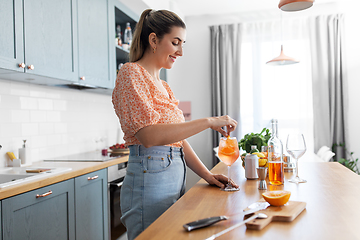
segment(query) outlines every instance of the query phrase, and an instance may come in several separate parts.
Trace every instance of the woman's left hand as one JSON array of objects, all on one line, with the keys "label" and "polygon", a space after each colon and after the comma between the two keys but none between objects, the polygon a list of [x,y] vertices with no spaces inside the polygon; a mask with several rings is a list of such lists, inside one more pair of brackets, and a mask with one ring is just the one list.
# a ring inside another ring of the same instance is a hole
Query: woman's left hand
[{"label": "woman's left hand", "polygon": [[[225,188],[228,182],[228,177],[224,176],[226,175],[218,174],[212,174],[207,177],[203,179],[208,182],[211,185],[215,185],[221,188]],[[234,181],[230,179],[230,182],[232,186],[237,188],[239,187]]]}]

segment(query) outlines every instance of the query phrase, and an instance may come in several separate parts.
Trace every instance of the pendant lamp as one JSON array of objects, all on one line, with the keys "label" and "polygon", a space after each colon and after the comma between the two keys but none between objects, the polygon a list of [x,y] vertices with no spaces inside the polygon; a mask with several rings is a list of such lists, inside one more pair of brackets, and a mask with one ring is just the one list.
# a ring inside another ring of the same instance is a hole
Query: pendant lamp
[{"label": "pendant lamp", "polygon": [[283,51],[283,45],[281,45],[281,51],[279,56],[267,62],[266,64],[274,66],[284,65],[288,65],[292,64],[299,63],[299,61],[295,59],[285,55]]},{"label": "pendant lamp", "polygon": [[[279,56],[274,58],[266,63],[266,64],[274,66],[288,65],[292,64],[299,63],[299,61],[291,57],[285,55],[283,49],[283,44],[281,44],[281,51]],[[281,14],[281,41],[283,41],[283,26],[282,11]]]},{"label": "pendant lamp", "polygon": [[298,11],[303,10],[309,8],[313,5],[314,0],[280,0],[278,7],[282,10],[285,11]]}]

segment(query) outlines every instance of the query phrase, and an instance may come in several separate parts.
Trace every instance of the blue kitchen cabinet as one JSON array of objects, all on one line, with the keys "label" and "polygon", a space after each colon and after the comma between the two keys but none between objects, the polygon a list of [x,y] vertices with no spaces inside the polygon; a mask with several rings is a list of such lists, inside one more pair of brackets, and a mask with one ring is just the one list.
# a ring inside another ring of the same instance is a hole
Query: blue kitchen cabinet
[{"label": "blue kitchen cabinet", "polygon": [[24,61],[23,33],[22,2],[21,0],[0,0],[0,30],[1,28],[0,37],[0,73],[7,69],[24,72],[24,68],[19,67],[19,64],[23,63]]},{"label": "blue kitchen cabinet", "polygon": [[111,84],[109,64],[109,51],[108,40],[109,36],[108,29],[108,14],[107,10],[108,6],[108,0],[78,0],[78,38],[79,42],[78,46],[79,66],[79,83],[85,85],[97,87],[110,88]]},{"label": "blue kitchen cabinet", "polygon": [[[21,81],[45,84],[56,84],[56,81],[50,82],[54,79],[69,81],[78,81],[77,43],[76,0],[0,0],[0,25],[1,29],[0,38],[1,42],[0,47],[0,73],[5,73],[1,77]],[[28,74],[11,74],[7,70],[12,70]]]},{"label": "blue kitchen cabinet", "polygon": [[102,239],[105,240],[109,239],[109,230],[108,207],[107,175],[107,169],[104,169],[84,175],[75,178],[75,211],[76,239],[80,240],[84,239],[89,240],[98,240]]},{"label": "blue kitchen cabinet", "polygon": [[74,188],[74,179],[70,179],[65,181],[27,192],[2,200],[2,232],[3,240],[28,240],[49,239],[54,240],[75,239]]}]

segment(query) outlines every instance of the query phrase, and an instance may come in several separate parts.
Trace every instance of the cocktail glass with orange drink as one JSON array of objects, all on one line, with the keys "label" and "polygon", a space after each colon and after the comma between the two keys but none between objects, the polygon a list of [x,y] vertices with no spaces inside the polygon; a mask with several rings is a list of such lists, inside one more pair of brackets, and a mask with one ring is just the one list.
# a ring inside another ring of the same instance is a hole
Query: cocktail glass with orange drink
[{"label": "cocktail glass with orange drink", "polygon": [[220,140],[218,152],[218,156],[222,162],[226,164],[228,169],[228,182],[227,186],[223,189],[220,190],[227,191],[237,191],[241,189],[233,186],[232,185],[230,181],[230,167],[239,157],[239,149],[237,139],[233,137],[228,136],[227,138],[222,137]]}]

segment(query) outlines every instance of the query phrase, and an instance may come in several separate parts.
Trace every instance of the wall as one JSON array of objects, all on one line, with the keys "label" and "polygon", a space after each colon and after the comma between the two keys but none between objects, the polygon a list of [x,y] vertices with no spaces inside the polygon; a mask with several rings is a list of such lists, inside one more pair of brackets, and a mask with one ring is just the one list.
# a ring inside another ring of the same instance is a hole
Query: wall
[{"label": "wall", "polygon": [[[184,49],[184,56],[177,60],[176,64],[168,73],[168,80],[175,93],[176,97],[183,101],[192,101],[192,109],[193,119],[211,116],[210,73],[210,33],[209,26],[213,25],[237,23],[244,21],[256,21],[272,19],[279,19],[280,10],[276,9],[272,11],[260,12],[245,12],[240,14],[197,16],[186,17],[185,21],[187,25],[187,37]],[[360,86],[360,81],[357,79],[360,74],[360,62],[357,60],[360,53],[360,47],[358,43],[360,40],[357,23],[360,21],[360,17],[354,5],[360,5],[355,0],[351,0],[340,4],[333,3],[320,5],[304,11],[289,13],[283,13],[284,18],[294,16],[327,14],[340,12],[345,13],[346,17],[345,25],[346,29],[347,62],[348,88],[349,93],[348,96],[349,107],[348,116],[348,146],[350,150],[355,152],[354,157],[360,157],[360,146],[358,143],[358,137],[360,134],[360,129],[358,125],[360,118],[357,105],[358,101],[357,97]],[[189,142],[207,167],[212,169],[212,155],[211,130],[206,131],[190,138]],[[191,187],[199,178],[189,170],[187,188]]]},{"label": "wall", "polygon": [[6,152],[11,150],[18,158],[18,150],[22,145],[23,139],[27,139],[27,146],[32,152],[31,156],[33,162],[55,157],[77,153],[91,151],[112,145],[118,141],[122,141],[122,134],[119,130],[118,120],[113,110],[110,95],[103,95],[83,92],[78,90],[50,87],[4,80],[0,79],[0,143],[3,147],[0,151],[0,167],[6,167],[8,159]]},{"label": "wall", "polygon": [[[360,61],[358,60],[360,52],[360,32],[358,31],[360,19],[359,11],[360,3],[354,0],[352,1],[348,1],[344,3],[340,6],[341,11],[345,12],[346,16],[345,21],[346,40],[345,38],[346,46],[346,62],[347,68],[345,72],[347,76],[348,84],[348,96],[345,96],[345,98],[348,102],[348,109],[346,109],[347,117],[347,147],[349,151],[354,152],[353,156],[356,158],[360,158],[360,145],[359,141],[360,131],[359,125],[360,121],[359,107],[358,102],[359,104],[360,78]],[[360,162],[358,166],[360,169]]]}]

